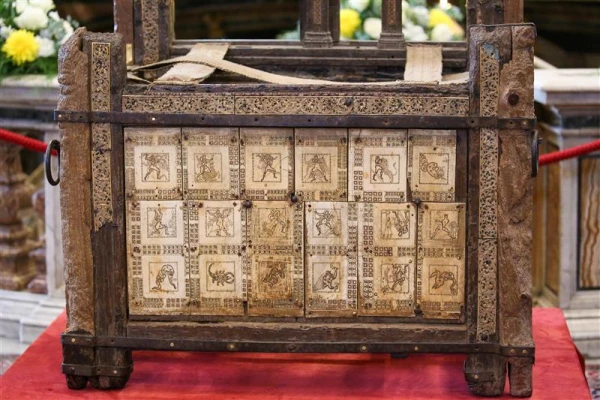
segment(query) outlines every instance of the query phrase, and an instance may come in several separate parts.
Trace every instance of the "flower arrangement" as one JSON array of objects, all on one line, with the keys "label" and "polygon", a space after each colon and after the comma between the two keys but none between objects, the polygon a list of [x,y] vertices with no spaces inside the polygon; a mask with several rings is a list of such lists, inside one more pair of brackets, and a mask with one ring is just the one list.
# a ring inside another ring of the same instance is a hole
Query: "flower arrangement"
[{"label": "flower arrangement", "polygon": [[[405,40],[410,41],[435,41],[440,42],[464,39],[464,30],[459,23],[463,20],[463,14],[459,8],[448,3],[448,0],[440,0],[439,5],[428,9],[426,0],[402,0],[402,23]],[[341,4],[340,17],[340,35],[342,40],[375,40],[379,39],[382,29],[381,15],[382,11],[382,0],[343,0]],[[299,39],[299,30],[279,34],[280,39]]]},{"label": "flower arrangement", "polygon": [[57,73],[57,53],[59,48],[68,38],[79,24],[69,17],[62,19],[58,14],[53,0],[1,0],[0,5],[0,77],[12,75],[39,74],[52,75]]}]

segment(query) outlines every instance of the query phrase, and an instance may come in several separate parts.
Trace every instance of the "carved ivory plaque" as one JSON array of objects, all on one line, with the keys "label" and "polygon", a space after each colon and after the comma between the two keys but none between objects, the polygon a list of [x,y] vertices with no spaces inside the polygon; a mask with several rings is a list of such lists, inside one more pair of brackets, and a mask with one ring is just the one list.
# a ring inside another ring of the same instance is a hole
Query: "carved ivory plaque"
[{"label": "carved ivory plaque", "polygon": [[188,308],[190,289],[188,252],[185,246],[188,232],[187,222],[187,210],[182,201],[129,201],[127,205],[127,248],[130,313],[138,315],[180,313]]},{"label": "carved ivory plaque", "polygon": [[459,319],[464,306],[465,274],[465,203],[424,203],[419,207],[418,230],[419,241],[417,267],[417,301],[425,318]]},{"label": "carved ivory plaque", "polygon": [[357,303],[357,210],[358,204],[345,202],[311,202],[305,204],[306,232],[305,260],[306,270],[306,291],[307,295],[306,316],[341,316],[356,313]]},{"label": "carved ivory plaque", "polygon": [[184,195],[186,199],[197,200],[216,200],[237,199],[239,195],[239,130],[235,128],[183,128],[183,146],[182,151],[184,176]]},{"label": "carved ivory plaque", "polygon": [[388,316],[414,316],[415,300],[415,291],[417,218],[415,205],[411,203],[392,204],[388,203],[361,203],[359,213],[359,241],[358,250],[360,290],[359,295],[359,315]]},{"label": "carved ivory plaque", "polygon": [[450,202],[455,201],[456,140],[456,131],[444,130],[422,130],[414,129],[408,131],[409,152],[408,163],[408,176],[413,199],[419,198],[423,201]]},{"label": "carved ivory plaque", "polygon": [[347,130],[343,129],[295,129],[295,193],[304,201],[312,200],[321,201],[347,201]]},{"label": "carved ivory plaque", "polygon": [[242,198],[254,200],[287,200],[293,191],[294,176],[293,165],[293,129],[253,128],[242,128],[240,133],[241,137],[240,144],[240,189]]},{"label": "carved ivory plaque", "polygon": [[350,160],[351,178],[349,182],[349,200],[373,202],[406,202],[407,180],[407,130],[377,129],[350,129]]},{"label": "carved ivory plaque", "polygon": [[125,140],[125,182],[128,199],[135,200],[182,200],[181,145],[181,129],[177,128],[124,128]]},{"label": "carved ivory plaque", "polygon": [[256,200],[247,212],[247,230],[249,254],[248,261],[248,315],[279,316],[304,316],[304,280],[303,257],[303,209],[301,204],[293,204],[283,201],[264,202]]},{"label": "carved ivory plaque", "polygon": [[245,210],[242,209],[239,201],[194,201],[189,203],[190,257],[191,297],[193,307],[191,311],[195,314],[212,315],[244,315],[245,286],[246,278],[244,274],[244,248]]}]

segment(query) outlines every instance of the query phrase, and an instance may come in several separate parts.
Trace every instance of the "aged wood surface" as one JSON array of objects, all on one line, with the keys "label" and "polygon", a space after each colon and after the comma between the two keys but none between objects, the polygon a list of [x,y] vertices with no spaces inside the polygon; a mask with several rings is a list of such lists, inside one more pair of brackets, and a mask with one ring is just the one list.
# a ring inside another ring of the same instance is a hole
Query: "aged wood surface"
[{"label": "aged wood surface", "polygon": [[[93,334],[95,330],[94,313],[92,247],[89,233],[92,229],[90,143],[90,129],[88,125],[72,123],[60,123],[61,135],[61,212],[63,216],[62,230],[63,240],[63,252],[65,256],[65,278],[67,305],[67,331],[72,332],[78,331]],[[89,63],[88,56],[80,50],[85,29],[79,29],[66,43],[61,49],[59,56],[60,62],[59,81],[62,86],[57,108],[61,110],[77,110],[89,104],[89,86],[79,84],[89,78]],[[78,174],[70,173],[77,170]]]},{"label": "aged wood surface", "polygon": [[582,288],[596,288],[600,287],[600,192],[600,156],[585,157],[580,159],[580,215],[579,219],[580,223],[580,260],[579,264],[581,269],[579,280],[579,286]]},{"label": "aged wood surface", "polygon": [[304,12],[307,14],[301,19],[301,23],[305,23],[307,26],[302,28],[303,35],[301,38],[303,46],[314,48],[324,48],[331,47],[334,41],[332,34],[330,25],[332,21],[329,14],[331,10],[329,4],[329,0],[305,0]]},{"label": "aged wood surface", "polygon": [[114,0],[113,4],[113,8],[115,31],[116,32],[121,34],[126,45],[133,45],[134,39],[134,13],[133,0]]},{"label": "aged wood surface", "polygon": [[[499,339],[501,345],[533,345],[531,329],[532,319],[532,298],[531,294],[532,278],[531,270],[532,222],[532,198],[533,188],[531,176],[531,150],[532,136],[526,131],[500,130],[499,135],[500,147],[498,185],[498,253],[500,290],[499,291]],[[512,60],[502,69],[500,77],[500,87],[499,116],[518,115],[527,117],[534,115],[533,98],[533,47],[536,35],[535,28],[531,25],[512,25]],[[530,396],[532,392],[532,373],[533,359],[519,359],[509,358],[509,376],[512,396]]]},{"label": "aged wood surface", "polygon": [[466,332],[463,325],[415,324],[378,324],[374,325],[360,324],[297,323],[289,324],[275,322],[271,323],[251,323],[243,322],[209,323],[172,322],[168,323],[158,322],[129,322],[127,336],[171,339],[175,337],[182,339],[196,339],[201,336],[203,340],[226,340],[278,341],[334,342],[343,337],[345,341],[355,341],[362,342],[366,340],[374,342],[379,341],[398,341],[401,337],[403,342],[428,343],[453,342],[458,343],[465,342]]},{"label": "aged wood surface", "polygon": [[[126,335],[127,297],[127,281],[126,232],[123,175],[124,177],[124,140],[121,126],[104,124],[92,124],[92,161],[94,174],[93,179],[102,178],[101,185],[92,180],[92,202],[95,212],[92,242],[94,269],[94,294],[96,306],[95,311],[96,335]],[[90,58],[90,82],[92,93],[91,106],[102,111],[121,111],[120,99],[126,76],[125,63],[125,50],[121,34],[85,34],[83,41],[83,49]],[[96,349],[96,364],[118,367],[128,367],[131,363],[131,351],[124,349]],[[97,376],[90,379],[92,386],[104,389],[123,387],[129,377],[127,375],[119,377]],[[94,170],[98,165],[104,168],[100,173]],[[108,71],[99,67],[109,67]],[[109,185],[103,185],[106,179]]]},{"label": "aged wood surface", "polygon": [[466,313],[468,318],[467,323],[469,330],[469,342],[476,342],[478,315],[477,316],[478,301],[478,296],[479,242],[479,189],[480,153],[480,143],[479,132],[475,130],[468,131],[468,174],[467,223],[466,222],[467,236],[467,240],[466,244],[467,248],[466,285]]},{"label": "aged wood surface", "polygon": [[289,95],[277,94],[268,95],[254,94],[229,94],[225,93],[213,94],[175,93],[171,94],[139,95],[123,95],[123,108],[125,112],[184,113],[253,115],[391,115],[468,116],[469,101],[467,97],[460,97],[377,95],[342,95],[338,93],[309,93]]}]

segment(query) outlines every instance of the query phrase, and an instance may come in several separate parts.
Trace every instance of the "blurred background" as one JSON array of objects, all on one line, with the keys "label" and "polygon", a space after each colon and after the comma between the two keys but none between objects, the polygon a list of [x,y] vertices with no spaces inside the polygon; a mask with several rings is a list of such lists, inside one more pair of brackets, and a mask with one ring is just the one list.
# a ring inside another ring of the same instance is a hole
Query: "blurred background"
[{"label": "blurred background", "polygon": [[[299,12],[299,0],[205,0],[200,2],[192,0],[177,0],[176,5],[176,38],[181,39],[218,38],[241,39],[273,39],[284,32],[296,29]],[[600,0],[524,0],[526,22],[535,22],[538,32],[538,39],[536,45],[536,55],[553,65],[562,68],[598,67],[600,63]],[[57,0],[56,4],[61,15],[70,15],[91,31],[106,32],[112,31],[112,0]],[[449,2],[462,10],[464,15],[465,0],[453,0]],[[426,0],[427,6],[434,7],[440,3],[436,0]],[[458,22],[464,25],[464,20]]]}]

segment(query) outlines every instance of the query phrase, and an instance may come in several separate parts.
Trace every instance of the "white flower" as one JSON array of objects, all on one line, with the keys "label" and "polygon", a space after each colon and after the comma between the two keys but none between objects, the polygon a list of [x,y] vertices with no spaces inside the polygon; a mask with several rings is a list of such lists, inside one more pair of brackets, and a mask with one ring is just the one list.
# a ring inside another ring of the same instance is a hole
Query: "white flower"
[{"label": "white flower", "polygon": [[450,28],[445,24],[438,24],[432,29],[431,34],[431,40],[439,42],[444,42],[452,40],[453,34]]},{"label": "white flower", "polygon": [[72,26],[68,21],[64,20],[63,23],[63,27],[66,33],[64,37],[62,39],[60,43],[61,45],[65,43],[73,33],[74,31],[73,27]]},{"label": "white flower", "polygon": [[363,26],[363,31],[373,39],[379,39],[382,29],[382,20],[379,18],[375,18],[372,17],[365,19]]},{"label": "white flower", "polygon": [[50,39],[52,38],[52,32],[48,29],[44,29],[40,31],[38,35],[40,37]]},{"label": "white flower", "polygon": [[38,36],[37,35],[36,40],[40,47],[39,46],[38,56],[41,57],[49,57],[55,55],[56,51],[54,42],[52,40]]},{"label": "white flower", "polygon": [[14,4],[16,12],[19,14],[23,13],[23,12],[28,5],[29,1],[27,0],[16,0]]},{"label": "white flower", "polygon": [[19,27],[25,29],[35,31],[44,28],[48,25],[49,20],[46,14],[42,9],[28,6],[19,16],[14,19],[15,24]]},{"label": "white flower", "polygon": [[7,38],[14,30],[13,28],[5,25],[4,20],[0,18],[0,37],[5,38]]},{"label": "white flower", "polygon": [[52,0],[29,0],[29,5],[40,9],[47,13],[55,8],[54,1]]},{"label": "white flower", "polygon": [[428,25],[429,19],[429,12],[427,8],[423,6],[416,6],[411,8],[409,12],[413,17],[416,23],[417,24],[424,27]]},{"label": "white flower", "polygon": [[405,39],[409,41],[427,41],[428,39],[427,35],[422,27],[418,25],[411,25],[413,24],[404,26],[403,32]]},{"label": "white flower", "polygon": [[60,19],[60,17],[57,11],[51,11],[53,12],[49,12],[48,15],[51,19],[55,21],[59,21]]},{"label": "white flower", "polygon": [[348,3],[347,3],[349,7],[356,10],[360,12],[364,11],[369,5],[370,4],[370,0],[348,0]]}]

